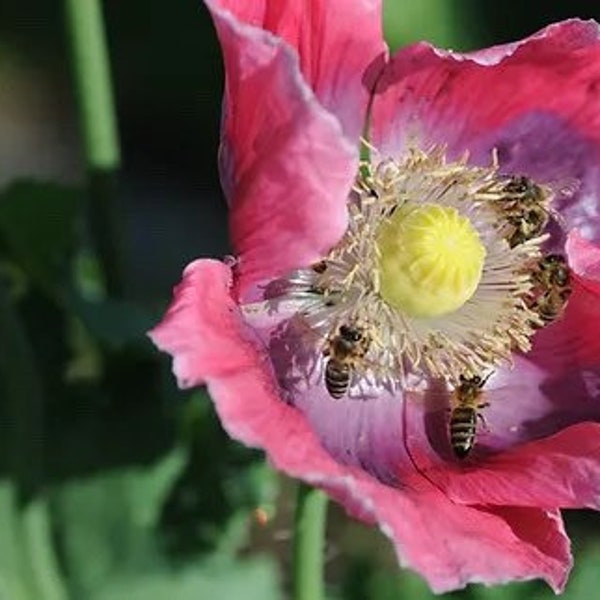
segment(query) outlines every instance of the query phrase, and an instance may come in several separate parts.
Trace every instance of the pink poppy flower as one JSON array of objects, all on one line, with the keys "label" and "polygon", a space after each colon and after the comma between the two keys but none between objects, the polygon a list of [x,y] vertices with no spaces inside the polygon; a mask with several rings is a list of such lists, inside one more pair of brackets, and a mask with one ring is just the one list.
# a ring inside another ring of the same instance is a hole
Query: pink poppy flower
[{"label": "pink poppy flower", "polygon": [[[223,424],[233,439],[265,450],[274,467],[325,490],[359,520],[379,525],[395,546],[400,563],[421,573],[437,593],[462,587],[469,582],[496,583],[542,577],[556,592],[564,587],[572,561],[560,508],[598,507],[600,494],[600,31],[596,23],[573,20],[553,25],[523,41],[466,54],[443,51],[421,42],[389,56],[382,38],[380,0],[256,0],[206,0],[222,46],[226,75],[220,168],[229,208],[234,260],[198,259],[187,267],[165,318],[150,334],[158,347],[172,355],[175,374],[181,387],[207,385]],[[449,431],[449,408],[458,402],[462,387],[473,392],[474,408]],[[362,131],[369,140],[370,162],[358,164]],[[536,191],[535,208],[523,208],[528,189]],[[562,271],[546,270],[554,255]],[[477,412],[486,420],[483,425],[468,421]],[[484,380],[481,390],[474,386],[474,376]]]}]

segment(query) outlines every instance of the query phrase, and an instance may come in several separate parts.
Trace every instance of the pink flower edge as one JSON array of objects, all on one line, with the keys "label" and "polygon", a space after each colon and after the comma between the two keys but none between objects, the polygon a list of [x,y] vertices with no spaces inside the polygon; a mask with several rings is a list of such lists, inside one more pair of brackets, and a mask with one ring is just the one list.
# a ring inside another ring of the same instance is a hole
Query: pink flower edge
[{"label": "pink flower edge", "polygon": [[[451,155],[459,155],[468,150],[477,162],[490,164],[491,148],[499,146],[506,132],[517,127],[565,127],[575,134],[600,143],[599,103],[597,90],[600,79],[600,38],[598,25],[592,21],[570,20],[550,26],[522,41],[473,53],[461,54],[440,50],[426,43],[420,43],[401,49],[391,59],[378,82],[372,111],[373,143],[385,155],[397,155],[414,139],[426,146],[432,143],[446,144]],[[528,126],[527,119],[537,121]],[[558,147],[563,155],[567,149]]]},{"label": "pink flower edge", "polygon": [[501,44],[473,52],[459,53],[448,51],[430,46],[433,51],[441,57],[450,57],[456,60],[469,60],[482,65],[493,65],[499,63],[516,52],[522,46],[532,42],[543,42],[550,41],[559,52],[569,52],[578,50],[596,42],[600,37],[600,27],[596,21],[573,18],[549,25],[538,32],[522,40],[505,44]]},{"label": "pink flower edge", "polygon": [[351,514],[368,522],[377,523],[394,544],[401,563],[418,571],[426,578],[434,591],[441,592],[459,588],[472,581],[493,583],[542,577],[556,590],[562,589],[571,565],[569,544],[557,512],[533,508],[466,506],[455,504],[433,487],[419,491],[386,486],[360,469],[338,463],[325,451],[301,412],[281,401],[268,357],[260,341],[245,324],[239,308],[231,296],[231,271],[226,265],[214,260],[199,260],[186,267],[183,282],[175,289],[174,300],[164,319],[150,334],[156,345],[173,356],[175,373],[181,386],[188,387],[206,383],[224,427],[232,437],[248,445],[264,449],[274,466],[290,475],[322,488],[344,505]]},{"label": "pink flower edge", "polygon": [[303,79],[314,92],[320,104],[338,119],[348,140],[356,145],[363,128],[365,114],[376,75],[387,57],[387,47],[382,36],[381,0],[356,0],[350,3],[340,0],[312,0],[308,6],[303,0],[288,0],[284,2],[274,2],[267,0],[204,0],[216,20],[228,18],[258,35],[267,33],[284,44],[298,59],[299,70]]},{"label": "pink flower edge", "polygon": [[[294,20],[270,11],[276,5],[259,0],[252,7],[236,0],[209,1],[223,47],[228,80],[221,166],[232,210],[232,239],[239,258],[234,271],[218,261],[198,261],[188,266],[164,321],[150,333],[156,345],[173,355],[175,373],[182,388],[206,383],[223,424],[230,435],[248,445],[263,448],[276,468],[327,491],[357,517],[378,525],[394,543],[401,563],[422,573],[436,592],[453,590],[472,581],[494,583],[543,577],[556,592],[562,590],[571,565],[569,544],[557,506],[594,505],[595,487],[579,488],[575,484],[585,477],[594,478],[597,470],[596,425],[584,422],[491,459],[484,469],[447,474],[446,489],[450,498],[425,478],[413,488],[410,478],[393,487],[327,453],[303,412],[283,402],[272,363],[259,333],[248,326],[235,299],[249,297],[258,283],[314,261],[338,240],[345,226],[346,198],[356,165],[356,151],[346,139],[355,137],[365,89],[352,83],[353,67],[340,77],[313,78],[310,65],[315,57],[294,30]],[[461,56],[420,43],[397,54],[383,73],[374,104],[375,143],[382,149],[396,155],[416,122],[421,142],[447,142],[451,151],[472,150],[476,161],[489,153],[515,124],[533,129],[564,126],[579,137],[586,130],[595,146],[600,142],[598,110],[572,112],[573,105],[597,108],[593,100],[600,73],[600,47],[597,24],[571,21],[555,25],[521,42]],[[539,494],[539,486],[520,496],[502,485],[521,470],[536,472],[549,476],[559,467],[572,494]],[[596,262],[588,258],[595,249],[573,235],[567,247],[578,282],[590,293],[588,305],[598,299]],[[567,96],[554,94],[556,60],[569,72],[584,72],[580,80],[569,82]],[[535,61],[548,67],[515,82],[514,75]],[[584,329],[589,312],[581,305],[571,323],[576,330]],[[270,89],[268,110],[255,110],[260,89]],[[349,85],[360,92],[350,94],[347,106],[339,92]],[[576,368],[599,355],[576,356]],[[502,82],[511,82],[509,95],[496,93]],[[380,6],[363,0],[358,10]],[[315,178],[297,176],[296,168],[303,173],[320,174]],[[546,463],[540,465],[539,452],[547,450]],[[578,459],[584,465],[579,470],[571,468]],[[585,210],[569,224],[586,218]],[[315,0],[323,11],[330,6]],[[473,111],[469,102],[484,107]],[[511,94],[516,84],[521,94]]]},{"label": "pink flower edge", "polygon": [[227,73],[220,159],[223,184],[230,203],[230,230],[233,247],[238,259],[236,270],[236,285],[239,297],[244,297],[257,283],[317,260],[339,240],[347,225],[346,199],[353,181],[358,162],[358,148],[347,140],[336,117],[324,109],[301,75],[297,57],[286,43],[270,33],[236,20],[232,14],[211,1],[210,7],[222,46]]}]

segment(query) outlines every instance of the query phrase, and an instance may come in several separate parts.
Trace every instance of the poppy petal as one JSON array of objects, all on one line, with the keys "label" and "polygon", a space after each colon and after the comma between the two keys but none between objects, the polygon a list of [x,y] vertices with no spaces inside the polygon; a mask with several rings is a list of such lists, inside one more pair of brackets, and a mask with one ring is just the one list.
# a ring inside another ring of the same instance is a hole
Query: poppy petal
[{"label": "poppy petal", "polygon": [[223,49],[226,77],[221,155],[222,180],[231,205],[230,228],[234,250],[239,256],[236,272],[236,284],[240,297],[256,282],[276,276],[318,260],[339,240],[347,225],[346,201],[357,169],[358,149],[348,142],[336,118],[322,107],[300,74],[298,59],[286,43],[267,32],[239,21],[229,12],[209,3]]}]

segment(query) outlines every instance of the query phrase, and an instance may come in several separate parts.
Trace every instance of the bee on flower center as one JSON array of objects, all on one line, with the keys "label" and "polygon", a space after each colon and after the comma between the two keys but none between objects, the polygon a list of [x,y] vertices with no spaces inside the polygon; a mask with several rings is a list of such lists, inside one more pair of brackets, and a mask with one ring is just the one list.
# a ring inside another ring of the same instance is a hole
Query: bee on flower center
[{"label": "bee on flower center", "polygon": [[[538,234],[552,215],[549,204],[553,196],[549,186],[538,184],[527,178],[502,175],[493,156],[490,167],[470,166],[467,155],[455,161],[448,160],[443,147],[411,148],[398,158],[383,156],[371,147],[371,159],[361,165],[348,200],[348,225],[342,237],[321,260],[291,273],[280,287],[298,315],[319,360],[325,355],[324,384],[331,398],[342,398],[352,386],[359,383],[365,397],[376,396],[379,389],[394,394],[415,378],[440,378],[453,387],[459,386],[458,374],[469,376],[492,371],[502,363],[510,363],[514,351],[528,352],[536,329],[544,324],[531,304],[544,294],[538,293],[532,298],[532,272],[543,255],[541,247],[546,237]],[[303,359],[301,352],[291,368],[297,368]],[[307,366],[307,378],[313,376]]]},{"label": "bee on flower center", "polygon": [[576,190],[579,183],[575,180],[566,180],[542,186],[526,176],[514,176],[509,178],[502,190],[501,196],[494,201],[495,208],[506,223],[505,238],[511,248],[538,237],[544,233],[551,217],[558,218],[557,214],[553,211],[550,205],[552,200],[557,193],[566,196],[572,195]]},{"label": "bee on flower center", "polygon": [[478,411],[489,405],[484,399],[483,388],[487,380],[477,376],[467,378],[461,374],[458,385],[452,395],[452,404],[449,422],[449,430],[451,447],[456,457],[462,459],[467,457],[475,445],[478,419],[483,420],[483,415]]},{"label": "bee on flower center", "polygon": [[533,286],[528,305],[540,318],[544,324],[549,324],[559,318],[564,310],[572,290],[570,271],[565,258],[557,254],[550,254],[539,260],[536,267],[531,276]]},{"label": "bee on flower center", "polygon": [[497,203],[508,225],[506,239],[511,248],[541,235],[548,224],[550,215],[549,203],[551,198],[550,190],[544,188],[525,176],[517,176],[509,179],[503,190],[504,194]]},{"label": "bee on flower center", "polygon": [[366,329],[355,325],[348,325],[344,324],[339,327],[337,334],[329,339],[323,353],[327,358],[325,370],[325,386],[330,396],[335,399],[340,399],[347,393],[352,373],[360,366],[369,348],[371,341]]}]

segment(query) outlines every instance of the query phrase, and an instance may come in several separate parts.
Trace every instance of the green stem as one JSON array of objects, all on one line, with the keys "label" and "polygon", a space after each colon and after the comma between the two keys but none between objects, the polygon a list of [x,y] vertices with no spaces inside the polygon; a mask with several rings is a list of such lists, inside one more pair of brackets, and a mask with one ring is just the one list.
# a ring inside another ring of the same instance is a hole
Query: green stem
[{"label": "green stem", "polygon": [[30,590],[32,598],[42,598],[50,600],[66,600],[67,593],[53,545],[50,519],[44,487],[44,412],[45,396],[33,349],[19,314],[10,297],[4,281],[0,278],[0,381],[3,393],[3,402],[7,415],[7,430],[2,432],[2,456],[10,477],[10,485],[14,485],[15,495],[5,499],[4,514],[11,521],[9,529],[15,532],[18,546],[14,548],[15,554],[22,554],[24,558],[23,571],[14,576],[22,578],[17,584],[24,590]]},{"label": "green stem", "polygon": [[43,420],[44,398],[42,385],[33,350],[20,317],[11,300],[4,280],[0,277],[0,367],[0,381],[3,393],[3,404],[7,413],[7,431],[0,437],[4,445],[2,456],[8,470],[18,487],[20,499],[26,501],[39,492],[43,484]]},{"label": "green stem", "polygon": [[120,165],[120,154],[113,100],[113,93],[101,5],[99,0],[65,0],[66,8],[67,25],[71,40],[71,46],[75,83],[77,89],[86,159],[89,168],[107,171],[117,170]]},{"label": "green stem", "polygon": [[122,234],[116,195],[116,176],[121,164],[118,130],[115,113],[109,61],[102,10],[100,0],[64,0],[67,28],[70,37],[74,82],[76,88],[80,115],[80,124],[89,179],[91,234],[104,273],[107,290],[110,294],[118,296],[122,295],[123,279],[121,259]]},{"label": "green stem", "polygon": [[294,563],[293,600],[322,600],[324,596],[323,568],[327,506],[327,496],[319,490],[300,484],[297,495],[294,525]]},{"label": "green stem", "polygon": [[90,231],[104,277],[104,282],[109,295],[116,298],[122,297],[124,280],[122,258],[123,237],[122,224],[117,203],[117,189],[118,185],[116,172],[100,171],[91,171],[89,175],[89,194],[90,202],[89,223]]},{"label": "green stem", "polygon": [[28,504],[23,511],[22,522],[23,538],[28,548],[32,575],[38,589],[39,598],[46,600],[67,600],[68,594],[62,575],[52,540],[51,517],[48,505],[48,500],[41,496]]}]

